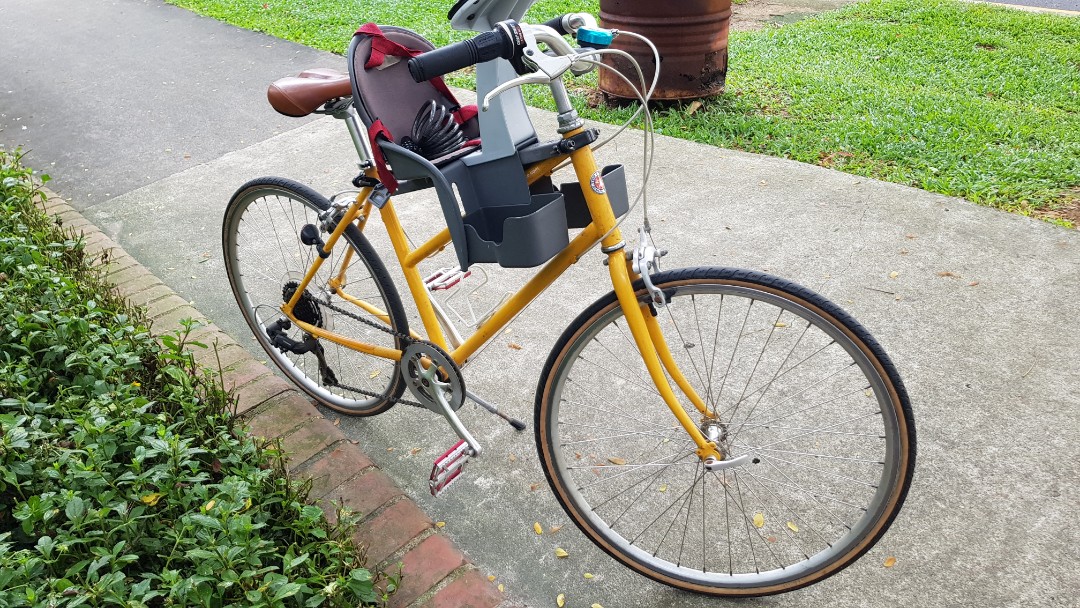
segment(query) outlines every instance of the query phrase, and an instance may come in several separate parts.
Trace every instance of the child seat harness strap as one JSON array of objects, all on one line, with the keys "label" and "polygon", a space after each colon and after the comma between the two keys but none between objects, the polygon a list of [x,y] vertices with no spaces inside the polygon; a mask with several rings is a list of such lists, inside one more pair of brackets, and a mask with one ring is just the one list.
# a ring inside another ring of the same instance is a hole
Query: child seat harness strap
[{"label": "child seat harness strap", "polygon": [[[371,52],[364,69],[370,70],[382,66],[387,55],[408,59],[423,53],[425,51],[411,49],[387,38],[380,28],[375,23],[367,23],[358,29],[354,35],[365,35],[371,37]],[[398,182],[388,168],[385,158],[378,144],[377,140],[380,136],[393,143],[393,136],[381,120],[377,119],[369,126],[368,133],[379,178],[390,193],[394,193],[398,188]],[[461,125],[479,115],[476,104],[462,107],[440,76],[427,81],[453,105],[452,113],[456,122]],[[463,145],[476,145],[480,140],[470,140]]]}]

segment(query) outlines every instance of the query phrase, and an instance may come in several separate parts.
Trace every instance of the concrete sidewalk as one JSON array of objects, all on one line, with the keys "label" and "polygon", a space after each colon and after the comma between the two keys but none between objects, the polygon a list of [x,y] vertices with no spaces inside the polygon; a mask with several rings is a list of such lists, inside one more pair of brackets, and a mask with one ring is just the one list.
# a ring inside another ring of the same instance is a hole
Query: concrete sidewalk
[{"label": "concrete sidewalk", "polygon": [[[898,365],[911,394],[919,436],[919,467],[906,507],[878,547],[841,575],[794,594],[739,603],[775,606],[1069,606],[1080,596],[1080,534],[1074,524],[1080,503],[1080,369],[1080,337],[1072,327],[1080,316],[1080,233],[953,199],[779,159],[737,153],[661,136],[650,191],[650,215],[661,245],[672,250],[664,267],[710,264],[765,270],[815,288],[848,310],[874,333]],[[570,606],[705,606],[718,602],[670,590],[635,576],[592,546],[570,525],[539,537],[532,530],[533,521],[549,527],[569,523],[543,483],[530,429],[523,435],[483,412],[465,407],[464,420],[488,451],[442,499],[428,497],[425,481],[435,455],[453,442],[452,432],[436,417],[397,407],[376,419],[341,419],[339,428],[406,492],[478,566],[505,584],[508,596],[533,606],[550,606],[561,592]],[[277,136],[206,149],[183,170],[122,181],[123,165],[98,156],[136,130],[156,136],[157,119],[112,128],[106,111],[63,129],[72,146],[84,145],[93,183],[80,181],[76,163],[48,145],[36,146],[30,161],[58,177],[53,185],[92,221],[245,347],[253,345],[225,284],[219,241],[221,211],[235,188],[252,177],[275,174],[302,181],[327,194],[349,187],[355,157],[343,126],[330,119],[289,122]],[[532,394],[544,358],[566,322],[606,289],[599,254],[592,253],[466,369],[470,388],[494,400],[516,417],[531,422]],[[156,41],[173,49],[163,56],[180,56],[209,39],[227,36],[234,50],[221,49],[219,79],[232,61],[261,51],[281,62],[281,71],[232,89],[237,98],[223,107],[263,108],[271,125],[276,118],[260,98],[269,79],[305,68],[291,59],[311,51],[196,18],[169,16],[183,22],[187,34]],[[187,123],[197,81],[178,81],[167,132],[176,137],[214,139],[207,126]],[[422,194],[399,200],[399,213],[418,239],[440,227],[436,202]],[[640,181],[640,139],[630,134],[602,151],[601,162],[627,164],[632,190]],[[37,28],[36,37],[61,36],[31,15],[20,25],[14,0],[0,0],[0,40],[21,29]],[[33,115],[38,130],[52,129],[52,116],[72,115],[71,105],[41,111],[5,92],[3,114]],[[100,7],[123,33],[126,14],[142,11],[174,11],[156,4],[119,0]],[[493,299],[520,282],[523,273],[493,268],[485,294]],[[233,128],[266,134],[262,116],[233,114]],[[132,71],[144,37],[117,37],[127,46]],[[20,142],[21,130],[7,121],[0,138],[8,147]],[[312,65],[345,66],[340,57],[315,52]],[[143,77],[127,83],[134,99],[155,81]],[[538,131],[554,133],[552,115],[536,112]],[[554,546],[570,551],[570,559],[555,560]],[[12,82],[11,66],[2,66],[0,80]],[[49,74],[67,68],[53,57]],[[892,569],[881,566],[887,555],[899,560]],[[374,239],[377,250],[388,251],[385,239]]]}]

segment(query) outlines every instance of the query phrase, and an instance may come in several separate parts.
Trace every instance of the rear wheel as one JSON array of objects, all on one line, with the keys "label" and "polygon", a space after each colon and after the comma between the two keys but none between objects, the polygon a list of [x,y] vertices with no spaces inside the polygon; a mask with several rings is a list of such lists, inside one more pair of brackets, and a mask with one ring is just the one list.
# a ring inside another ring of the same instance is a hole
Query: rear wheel
[{"label": "rear wheel", "polygon": [[[319,226],[319,213],[331,207],[328,200],[304,185],[280,178],[260,178],[243,185],[230,200],[225,214],[222,239],[228,278],[234,295],[255,338],[280,370],[295,384],[320,403],[345,414],[365,416],[381,413],[392,406],[405,388],[395,361],[367,355],[323,339],[317,340],[288,321],[279,309],[295,292],[318,253],[318,246],[304,245],[299,234],[305,225]],[[401,348],[401,340],[395,335],[409,332],[402,302],[381,260],[357,226],[349,226],[293,309],[298,319],[349,338],[391,348]],[[371,305],[370,311],[344,301],[329,285],[347,263],[344,292]]]},{"label": "rear wheel", "polygon": [[[653,279],[670,303],[654,312],[679,368],[714,415],[702,415],[672,386],[703,434],[714,439],[732,468],[706,471],[693,443],[654,388],[613,293],[595,303],[572,323],[552,350],[538,388],[536,414],[537,441],[543,468],[559,502],[581,530],[609,554],[643,575],[679,588],[716,596],[765,595],[792,590],[819,581],[852,563],[882,536],[900,509],[911,482],[915,456],[915,430],[906,392],[891,362],[867,331],[834,304],[805,288],[760,273],[722,268],[693,268],[657,274]],[[640,302],[650,301],[639,280],[636,286]]]}]

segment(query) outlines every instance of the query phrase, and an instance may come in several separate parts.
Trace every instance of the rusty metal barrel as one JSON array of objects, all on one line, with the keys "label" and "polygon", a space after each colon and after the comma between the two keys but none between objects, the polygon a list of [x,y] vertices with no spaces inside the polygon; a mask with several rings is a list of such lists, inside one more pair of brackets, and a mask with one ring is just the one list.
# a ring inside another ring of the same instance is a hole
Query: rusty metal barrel
[{"label": "rusty metal barrel", "polygon": [[[657,2],[653,0],[600,0],[600,14],[602,27],[636,32],[651,40],[658,48],[661,58],[661,71],[653,99],[666,100],[693,99],[723,93],[727,68],[729,26],[731,14],[731,0],[681,0],[670,2]],[[651,82],[656,69],[652,52],[643,42],[630,36],[623,35],[616,38],[611,48],[626,51],[638,61],[646,78],[646,86]],[[633,90],[616,75],[602,68],[599,73],[599,85],[603,92],[614,97],[636,99]],[[605,54],[604,62],[614,67],[637,83],[636,72],[625,58]]]}]

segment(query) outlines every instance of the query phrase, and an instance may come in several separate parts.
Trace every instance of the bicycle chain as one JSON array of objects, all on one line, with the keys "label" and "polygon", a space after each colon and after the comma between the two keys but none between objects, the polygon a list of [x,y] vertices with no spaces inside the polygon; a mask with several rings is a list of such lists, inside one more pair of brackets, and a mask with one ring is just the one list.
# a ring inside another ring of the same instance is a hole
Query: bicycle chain
[{"label": "bicycle chain", "polygon": [[[318,306],[324,306],[331,310],[391,335],[403,341],[404,346],[415,341],[411,336],[398,332],[384,324],[380,324],[362,317],[347,310],[336,306],[328,302],[322,302],[312,297],[312,301]],[[355,387],[336,382],[332,386],[355,392],[365,396],[376,398],[387,398],[393,403],[401,403],[426,409],[421,403],[400,397],[388,397]]]}]

